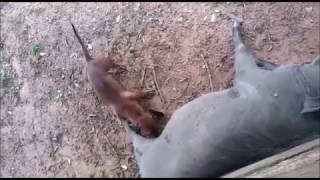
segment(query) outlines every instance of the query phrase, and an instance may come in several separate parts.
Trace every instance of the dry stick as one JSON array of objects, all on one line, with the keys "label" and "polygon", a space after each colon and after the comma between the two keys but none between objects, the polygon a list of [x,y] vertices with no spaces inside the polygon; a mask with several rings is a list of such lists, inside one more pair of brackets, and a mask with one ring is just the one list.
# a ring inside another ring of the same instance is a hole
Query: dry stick
[{"label": "dry stick", "polygon": [[155,70],[153,63],[152,64],[152,68],[153,76],[153,80],[155,84],[156,88],[157,91],[161,101],[164,103],[165,103],[165,100],[162,94],[158,84],[156,75]]},{"label": "dry stick", "polygon": [[[187,85],[186,86],[179,96],[174,99],[179,99],[180,98],[184,95],[186,91],[189,86],[190,82],[188,81],[187,80]],[[188,78],[187,77],[187,79],[188,79]]]},{"label": "dry stick", "polygon": [[144,65],[143,70],[142,76],[140,82],[140,86],[142,89],[143,86],[146,72],[146,68],[147,69]]},{"label": "dry stick", "polygon": [[106,141],[109,147],[110,149],[111,147],[112,154],[114,154],[116,156],[117,160],[117,166],[114,168],[112,169],[117,169],[119,167],[120,161],[120,157],[116,150],[115,149],[114,145],[110,142],[108,138],[109,138],[109,135],[107,135]]},{"label": "dry stick", "polygon": [[209,65],[207,61],[205,59],[203,55],[201,53],[201,59],[203,60],[206,70],[208,74],[209,80],[211,91],[213,91],[213,90],[212,75],[210,69],[209,70]]}]

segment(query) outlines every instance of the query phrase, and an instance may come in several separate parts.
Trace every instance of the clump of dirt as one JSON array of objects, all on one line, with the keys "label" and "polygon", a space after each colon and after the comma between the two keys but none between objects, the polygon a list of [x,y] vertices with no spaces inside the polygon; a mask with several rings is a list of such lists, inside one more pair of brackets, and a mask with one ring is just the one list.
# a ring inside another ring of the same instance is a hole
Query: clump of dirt
[{"label": "clump of dirt", "polygon": [[138,177],[137,168],[132,152],[132,148],[126,137],[123,127],[111,110],[109,106],[103,105],[88,82],[86,74],[86,63],[81,49],[73,34],[70,23],[74,23],[86,43],[92,46],[91,54],[109,54],[111,47],[115,48],[115,62],[128,66],[128,71],[118,77],[122,84],[130,89],[156,89],[159,93],[152,101],[153,107],[164,112],[169,116],[178,108],[187,102],[203,94],[228,87],[233,77],[233,48],[231,37],[232,18],[240,18],[244,19],[243,32],[245,42],[257,57],[279,64],[300,63],[309,61],[319,54],[319,3],[177,3],[75,3],[14,3],[0,4],[1,14],[0,66],[1,70],[0,83],[1,112],[0,177]]}]

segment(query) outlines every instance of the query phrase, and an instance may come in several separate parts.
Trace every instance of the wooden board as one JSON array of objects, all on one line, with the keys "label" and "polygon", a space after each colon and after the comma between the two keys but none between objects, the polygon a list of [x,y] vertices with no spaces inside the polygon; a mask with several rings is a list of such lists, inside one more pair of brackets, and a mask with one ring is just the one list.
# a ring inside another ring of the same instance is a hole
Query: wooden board
[{"label": "wooden board", "polygon": [[280,177],[290,177],[294,178],[299,177],[308,177],[313,178],[320,177],[320,139],[317,139],[295,147],[289,150],[279,154],[270,157],[253,164],[240,169],[226,175],[221,178],[239,178],[241,177],[250,178],[254,177],[259,178],[264,178],[269,177],[273,178]]}]

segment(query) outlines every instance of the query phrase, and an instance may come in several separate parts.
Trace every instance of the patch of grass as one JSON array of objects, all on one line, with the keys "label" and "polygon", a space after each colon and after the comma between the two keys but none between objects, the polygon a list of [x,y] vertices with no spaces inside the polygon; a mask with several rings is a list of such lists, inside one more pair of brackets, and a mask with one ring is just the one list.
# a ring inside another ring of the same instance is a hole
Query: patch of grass
[{"label": "patch of grass", "polygon": [[55,92],[54,89],[50,89],[48,93],[48,96],[50,101],[54,100],[55,96]]},{"label": "patch of grass", "polygon": [[1,69],[0,74],[0,88],[4,88],[8,86],[9,83],[12,78],[8,71],[4,70],[6,69]]},{"label": "patch of grass", "polygon": [[30,52],[32,57],[31,62],[31,64],[37,64],[39,62],[40,58],[40,53],[42,49],[41,45],[39,44],[41,43],[33,43],[31,47],[31,52]]},{"label": "patch of grass", "polygon": [[10,75],[9,70],[4,67],[4,63],[5,64],[7,63],[7,59],[2,57],[1,59],[0,57],[0,88],[3,88],[7,87],[11,79],[12,79],[14,78]]}]

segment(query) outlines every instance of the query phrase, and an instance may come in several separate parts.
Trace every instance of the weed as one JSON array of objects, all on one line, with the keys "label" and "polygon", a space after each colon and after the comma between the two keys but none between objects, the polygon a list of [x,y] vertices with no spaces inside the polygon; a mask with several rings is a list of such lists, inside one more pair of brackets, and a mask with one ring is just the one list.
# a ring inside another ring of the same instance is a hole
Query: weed
[{"label": "weed", "polygon": [[8,86],[9,83],[12,78],[8,72],[9,71],[4,70],[6,69],[1,69],[0,74],[0,88],[4,88]]},{"label": "weed", "polygon": [[37,64],[39,62],[40,58],[40,52],[42,49],[41,45],[38,43],[34,43],[31,48],[31,54],[32,58],[31,60],[31,64]]}]

